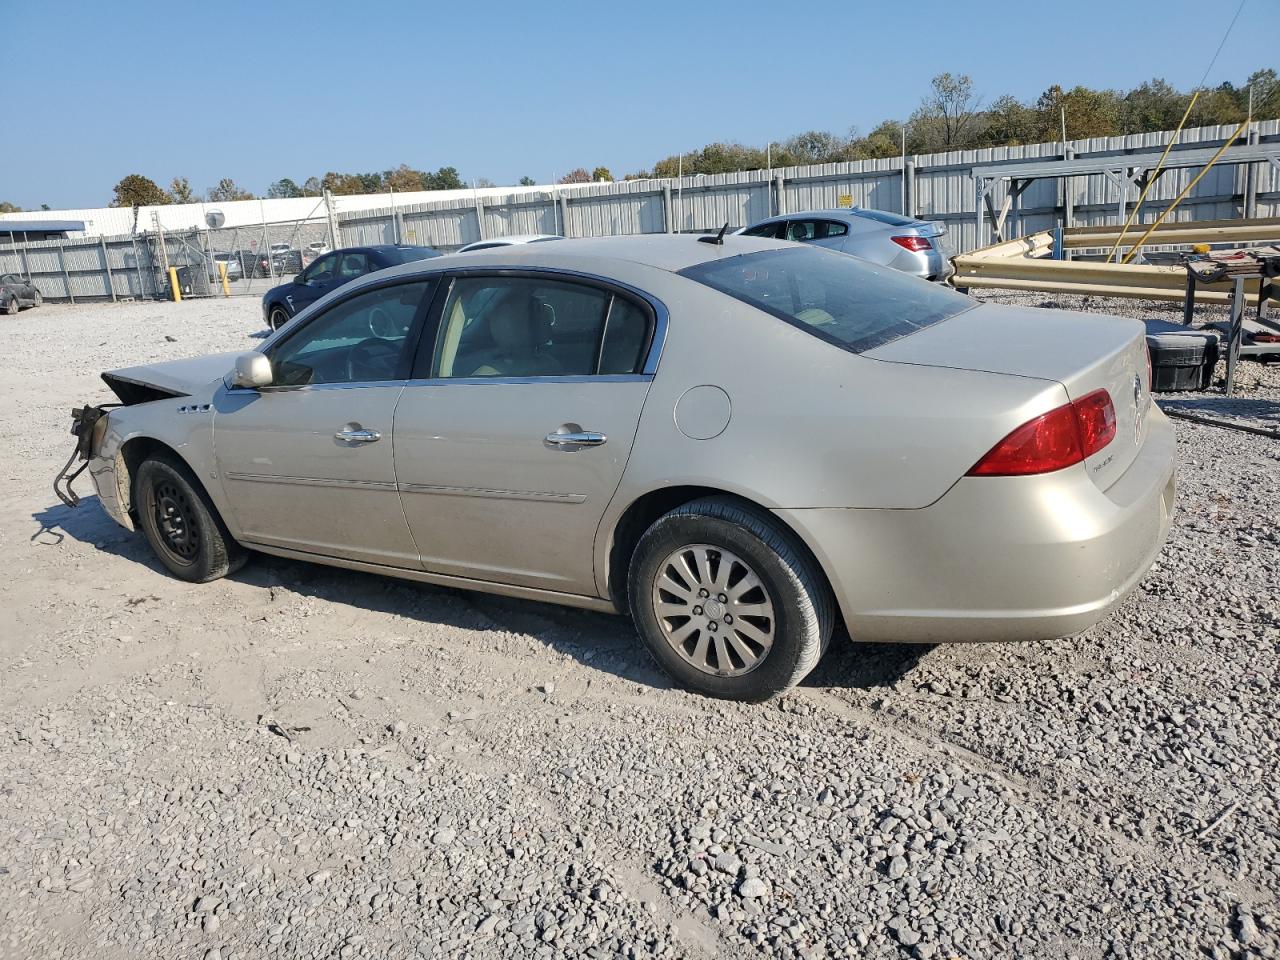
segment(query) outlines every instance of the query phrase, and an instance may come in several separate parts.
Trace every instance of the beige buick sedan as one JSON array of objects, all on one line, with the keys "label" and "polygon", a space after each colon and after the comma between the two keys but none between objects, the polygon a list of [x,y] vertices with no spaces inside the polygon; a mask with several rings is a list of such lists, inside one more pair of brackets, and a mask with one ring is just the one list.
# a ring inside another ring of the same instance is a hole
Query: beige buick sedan
[{"label": "beige buick sedan", "polygon": [[815,666],[839,620],[856,641],[1012,640],[1063,637],[1096,623],[1137,584],[1162,545],[1173,508],[1173,435],[1150,395],[1143,327],[1112,317],[983,305],[946,288],[831,251],[742,236],[658,235],[522,245],[419,262],[372,274],[316,302],[252,353],[164,363],[103,374],[124,405],[80,411],[76,429],[103,507],[126,528],[141,528],[162,563],[177,577],[199,583],[227,575],[255,551],[405,578],[631,615],[651,655],[679,682],[713,696],[761,701],[795,685]]}]

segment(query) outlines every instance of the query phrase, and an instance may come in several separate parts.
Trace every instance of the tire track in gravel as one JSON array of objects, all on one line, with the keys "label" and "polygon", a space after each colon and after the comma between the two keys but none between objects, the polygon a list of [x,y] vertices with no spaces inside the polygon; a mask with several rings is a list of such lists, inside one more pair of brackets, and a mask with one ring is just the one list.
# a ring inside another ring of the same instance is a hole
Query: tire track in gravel
[{"label": "tire track in gravel", "polygon": [[976,751],[915,720],[891,713],[894,723],[887,723],[874,712],[849,703],[830,693],[810,688],[799,688],[792,693],[833,716],[868,727],[925,755],[939,755],[965,764],[976,772],[991,777],[1001,785],[1052,810],[1079,830],[1104,840],[1133,861],[1155,872],[1163,872],[1163,867],[1173,865],[1186,872],[1199,875],[1252,906],[1266,906],[1273,902],[1274,894],[1244,880],[1230,876],[1215,868],[1206,868],[1204,861],[1194,861],[1175,848],[1168,849],[1134,839],[1112,829],[1101,828],[1070,798],[1049,790],[1033,780],[1008,768],[997,759]]}]

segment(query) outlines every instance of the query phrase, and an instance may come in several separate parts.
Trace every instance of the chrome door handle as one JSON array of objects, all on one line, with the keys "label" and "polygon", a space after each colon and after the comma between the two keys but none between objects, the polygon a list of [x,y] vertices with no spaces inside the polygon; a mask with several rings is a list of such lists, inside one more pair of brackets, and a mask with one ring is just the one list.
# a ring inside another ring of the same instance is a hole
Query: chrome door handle
[{"label": "chrome door handle", "polygon": [[548,434],[545,438],[546,443],[558,446],[596,446],[603,445],[607,440],[607,436],[602,433],[587,431],[561,433],[555,432]]},{"label": "chrome door handle", "polygon": [[359,428],[354,429],[350,428],[346,428],[334,434],[335,439],[346,442],[357,443],[370,443],[375,442],[381,439],[381,434],[377,431]]}]

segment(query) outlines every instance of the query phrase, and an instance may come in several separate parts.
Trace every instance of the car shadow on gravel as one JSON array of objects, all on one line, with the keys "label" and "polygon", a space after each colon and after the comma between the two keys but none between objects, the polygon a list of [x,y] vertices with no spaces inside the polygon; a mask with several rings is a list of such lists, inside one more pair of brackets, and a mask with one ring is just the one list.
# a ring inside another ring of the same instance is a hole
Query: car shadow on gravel
[{"label": "car shadow on gravel", "polygon": [[[674,683],[658,669],[642,645],[629,618],[607,614],[415,582],[255,553],[248,564],[229,579],[271,592],[284,591],[366,611],[459,629],[527,635],[584,665],[653,689],[673,689]],[[807,686],[871,689],[890,686],[913,669],[930,645],[854,644],[840,631],[817,669],[803,682]],[[54,546],[68,537],[140,564],[167,577],[142,536],[125,531],[107,516],[94,497],[86,497],[77,509],[55,504],[31,515],[39,526],[31,541]]]},{"label": "car shadow on gravel", "polygon": [[870,690],[892,687],[914,670],[919,663],[936,645],[926,644],[854,643],[841,628],[832,639],[830,648],[817,667],[801,684],[805,687],[815,687]]},{"label": "car shadow on gravel", "polygon": [[144,565],[160,574],[163,568],[141,536],[135,535],[116,524],[101,507],[96,496],[86,496],[75,509],[60,503],[49,506],[32,514],[32,519],[39,525],[29,539],[34,545],[57,546],[69,538],[92,546],[101,551],[117,555]]}]

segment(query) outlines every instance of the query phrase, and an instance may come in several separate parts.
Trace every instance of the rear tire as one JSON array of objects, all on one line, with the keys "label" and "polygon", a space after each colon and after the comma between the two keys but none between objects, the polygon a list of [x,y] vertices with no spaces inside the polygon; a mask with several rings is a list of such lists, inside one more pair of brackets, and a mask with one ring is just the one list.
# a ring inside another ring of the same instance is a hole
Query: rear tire
[{"label": "rear tire", "polygon": [[7,316],[13,316],[17,314],[20,308],[18,300],[15,296],[10,296],[4,305],[4,311]]},{"label": "rear tire", "polygon": [[269,313],[268,323],[272,330],[278,330],[291,319],[284,307],[274,306]]},{"label": "rear tire", "polygon": [[147,457],[138,468],[134,491],[134,503],[143,532],[161,563],[177,578],[194,583],[204,583],[220,578],[240,568],[247,559],[247,552],[232,539],[205,492],[186,465],[172,455],[160,453]]},{"label": "rear tire", "polygon": [[681,685],[709,696],[751,702],[765,701],[795,686],[816,666],[830,640],[834,619],[834,604],[828,584],[816,562],[790,532],[766,512],[733,499],[716,497],[693,501],[664,514],[643,535],[633,555],[629,572],[629,604],[639,633],[658,665]]},{"label": "rear tire", "polygon": [[35,290],[32,304],[32,308],[41,306],[43,302],[43,295],[39,290]]}]

